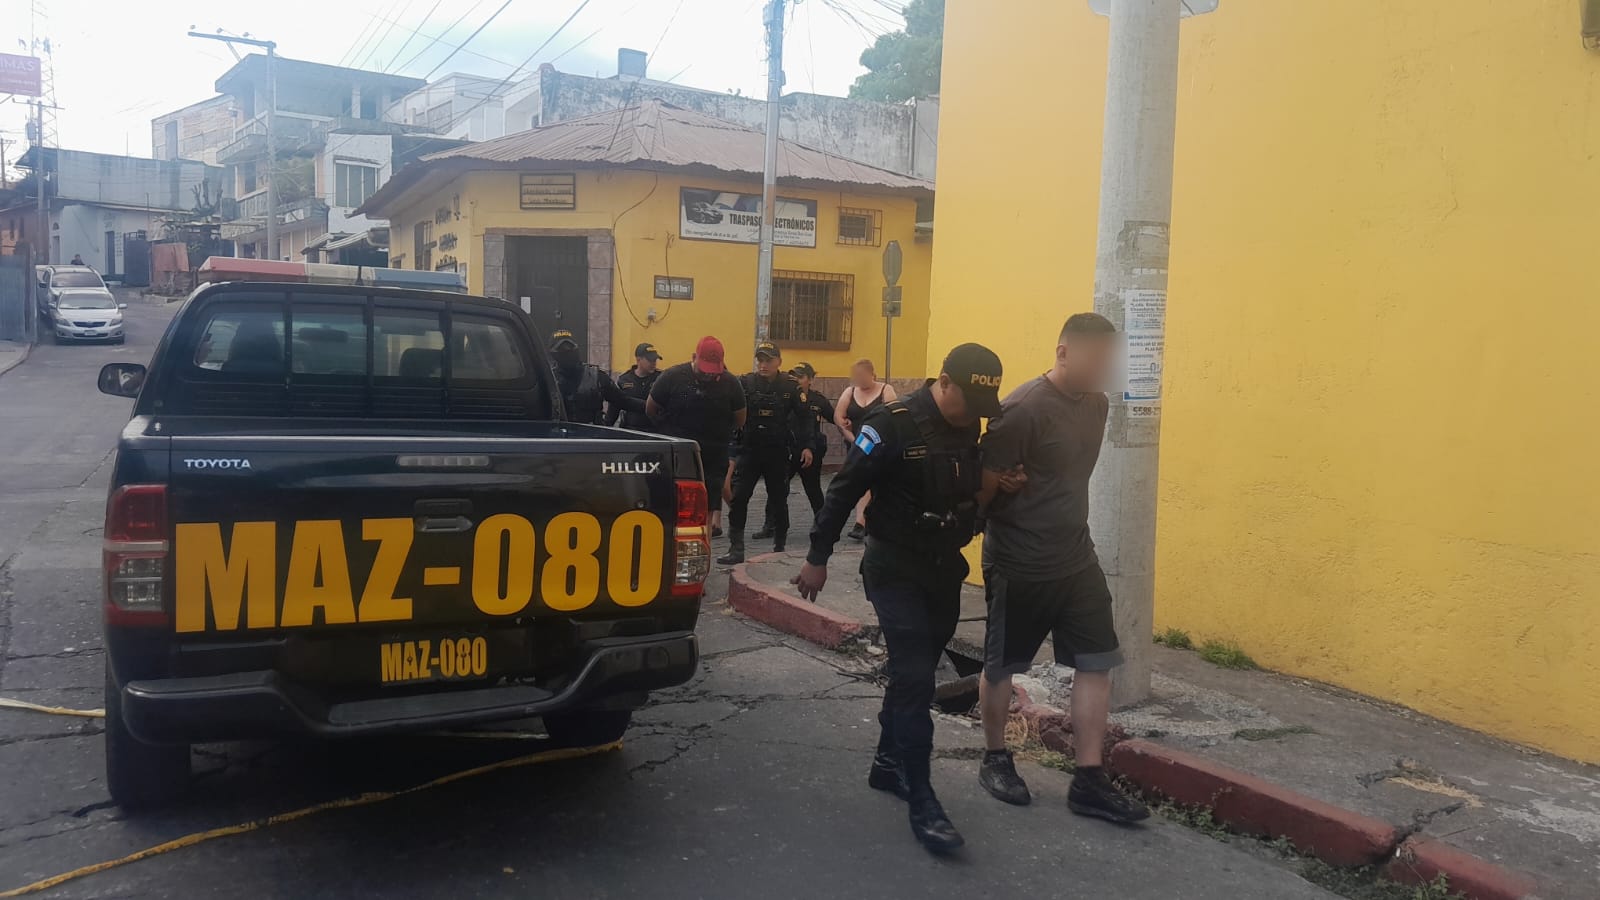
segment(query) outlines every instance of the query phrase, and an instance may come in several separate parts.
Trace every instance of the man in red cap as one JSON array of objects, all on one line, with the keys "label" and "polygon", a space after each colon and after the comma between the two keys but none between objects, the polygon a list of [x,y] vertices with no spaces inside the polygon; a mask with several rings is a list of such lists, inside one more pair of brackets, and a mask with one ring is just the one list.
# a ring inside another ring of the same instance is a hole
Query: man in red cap
[{"label": "man in red cap", "polygon": [[657,379],[646,402],[646,412],[657,424],[662,434],[694,440],[699,444],[714,536],[722,534],[720,526],[723,482],[729,467],[729,445],[734,429],[744,426],[746,415],[745,397],[738,379],[725,369],[723,343],[712,335],[700,339],[691,362],[668,367]]}]

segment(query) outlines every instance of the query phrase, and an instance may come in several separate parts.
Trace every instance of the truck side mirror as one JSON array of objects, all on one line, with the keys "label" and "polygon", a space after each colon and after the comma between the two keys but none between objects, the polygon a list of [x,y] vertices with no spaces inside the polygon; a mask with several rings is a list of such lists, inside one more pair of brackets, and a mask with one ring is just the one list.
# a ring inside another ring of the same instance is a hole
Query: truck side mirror
[{"label": "truck side mirror", "polygon": [[109,395],[130,398],[137,398],[147,375],[147,370],[144,365],[135,363],[112,363],[104,366],[99,373],[98,386],[101,392]]}]

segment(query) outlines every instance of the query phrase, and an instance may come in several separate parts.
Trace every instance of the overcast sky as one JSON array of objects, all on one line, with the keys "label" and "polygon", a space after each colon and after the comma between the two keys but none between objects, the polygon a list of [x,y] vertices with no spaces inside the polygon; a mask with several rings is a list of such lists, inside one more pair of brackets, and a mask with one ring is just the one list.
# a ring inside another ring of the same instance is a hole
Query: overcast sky
[{"label": "overcast sky", "polygon": [[[214,95],[213,82],[235,62],[224,44],[187,37],[189,27],[209,33],[221,29],[276,41],[281,56],[424,77],[506,0],[285,0],[248,4],[169,0],[138,4],[123,0],[6,0],[0,22],[0,52],[20,53],[35,29],[51,40],[60,145],[67,148],[148,156],[151,150],[150,118]],[[695,87],[765,96],[765,73],[760,0],[591,0],[525,71],[551,60],[561,71],[612,76],[619,46],[653,52],[649,76]],[[896,0],[804,0],[792,6],[785,44],[787,90],[843,95],[862,70],[856,60],[874,35],[902,27]],[[583,0],[511,0],[507,8],[433,77],[457,70],[503,78],[550,36]],[[0,104],[0,137],[15,142],[6,148],[8,161],[24,146],[25,106],[14,101]],[[29,2],[44,7],[44,18],[29,17]]]}]

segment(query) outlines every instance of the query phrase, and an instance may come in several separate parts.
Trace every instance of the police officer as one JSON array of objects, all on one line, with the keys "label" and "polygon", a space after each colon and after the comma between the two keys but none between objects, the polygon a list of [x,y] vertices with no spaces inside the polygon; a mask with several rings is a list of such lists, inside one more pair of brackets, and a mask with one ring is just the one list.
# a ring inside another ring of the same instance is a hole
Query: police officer
[{"label": "police officer", "polygon": [[953,349],[942,365],[941,374],[910,396],[875,409],[862,422],[842,470],[835,477],[813,528],[807,561],[794,581],[801,596],[813,601],[827,581],[827,562],[857,501],[870,490],[872,497],[866,509],[866,548],[861,570],[866,596],[875,608],[887,647],[888,684],[879,718],[881,734],[867,784],[909,800],[909,821],[914,836],[933,852],[947,852],[964,843],[937,799],[929,780],[933,727],[930,711],[938,661],[958,623],[961,585],[969,569],[960,551],[975,535],[978,520],[977,496],[982,486],[978,419],[998,414],[1001,362],[989,349],[969,342]]},{"label": "police officer", "polygon": [[[821,482],[823,462],[829,441],[822,425],[833,422],[834,402],[812,387],[816,371],[808,362],[800,362],[788,372],[798,381],[801,392],[801,411],[792,425],[797,434],[803,429],[801,417],[814,422],[815,432],[811,465],[802,465],[801,452],[804,448],[797,445],[793,450],[789,472],[790,485],[798,474],[814,516],[820,511],[824,498]],[[758,541],[772,537],[772,521],[766,519],[761,530],[751,536]],[[785,496],[790,492],[786,484]]]},{"label": "police officer", "polygon": [[646,412],[646,403],[651,390],[660,374],[657,365],[661,356],[650,342],[638,344],[635,351],[636,365],[632,368],[617,375],[615,382],[624,400],[619,404],[612,404],[608,407],[605,419],[606,425],[619,425],[624,428],[645,431],[653,430],[652,422]]},{"label": "police officer", "polygon": [[552,333],[550,348],[553,359],[553,366],[568,421],[589,424],[601,424],[605,404],[623,405],[624,398],[607,373],[598,367],[585,362],[571,330],[559,329]]},{"label": "police officer", "polygon": [[[729,503],[729,553],[717,559],[719,564],[728,565],[744,562],[744,529],[750,500],[758,480],[765,483],[767,520],[773,525],[774,551],[784,550],[788,531],[787,485],[791,447],[800,446],[802,465],[809,466],[813,461],[814,423],[805,422],[798,382],[787,373],[781,373],[781,352],[771,341],[761,341],[756,346],[755,371],[740,377],[748,412],[733,473],[732,497]],[[800,422],[799,433],[791,425]]]}]

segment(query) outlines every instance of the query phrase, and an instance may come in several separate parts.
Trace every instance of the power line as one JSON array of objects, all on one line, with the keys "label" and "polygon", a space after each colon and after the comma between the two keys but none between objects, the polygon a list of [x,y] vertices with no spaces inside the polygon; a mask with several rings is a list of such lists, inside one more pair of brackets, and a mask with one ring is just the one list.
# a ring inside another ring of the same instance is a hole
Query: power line
[{"label": "power line", "polygon": [[[391,58],[388,66],[382,69],[386,72],[390,70],[403,52],[417,36],[422,33],[420,29],[425,27],[444,0],[435,0],[433,5],[424,16],[416,29],[406,28],[409,33],[406,39]],[[393,24],[399,24],[397,19]]]},{"label": "power line", "polygon": [[404,17],[415,0],[407,0],[393,19],[389,21],[388,26],[383,33],[373,44],[360,63],[352,63],[352,68],[360,68],[370,63],[393,32],[396,22]]},{"label": "power line", "polygon": [[480,101],[458,117],[453,117],[448,128],[454,127],[456,123],[469,116],[493,98],[525,68],[589,5],[592,0],[582,0],[562,24],[518,66],[493,88]]},{"label": "power line", "polygon": [[339,59],[338,65],[343,66],[364,48],[379,27],[378,18],[375,14],[369,16],[367,24],[358,34],[346,51]]},{"label": "power line", "polygon": [[[629,84],[629,88],[619,111],[617,122],[612,135],[607,145],[606,154],[610,152],[619,133],[627,109],[630,105],[637,88],[639,81],[635,80]],[[650,53],[647,55],[645,69],[648,74],[649,66],[682,8],[684,0],[679,0]],[[634,119],[637,120],[637,113],[635,113]]]},{"label": "power line", "polygon": [[430,78],[462,49],[473,40],[507,8],[511,5],[514,0],[505,0],[499,8],[463,41],[454,48],[451,52],[423,77],[425,81]]},{"label": "power line", "polygon": [[486,0],[477,0],[474,4],[470,7],[438,36],[430,39],[428,43],[395,71],[399,71],[408,68],[430,49],[438,44],[452,31],[470,16]]}]

